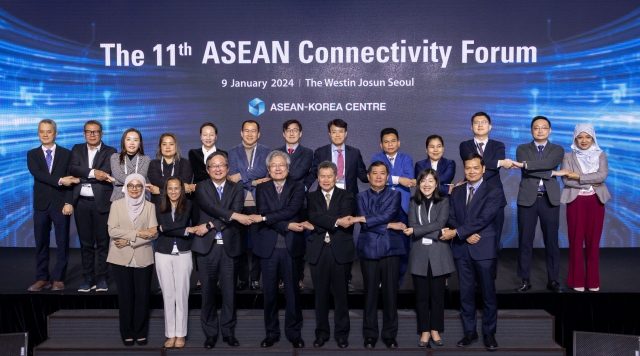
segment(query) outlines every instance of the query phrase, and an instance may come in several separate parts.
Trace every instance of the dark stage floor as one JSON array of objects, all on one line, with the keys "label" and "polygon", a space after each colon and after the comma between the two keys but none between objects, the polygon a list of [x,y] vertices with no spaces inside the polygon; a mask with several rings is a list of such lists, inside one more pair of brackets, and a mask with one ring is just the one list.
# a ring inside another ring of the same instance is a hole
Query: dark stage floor
[{"label": "dark stage floor", "polygon": [[[35,248],[0,248],[0,294],[54,294],[77,295],[96,294],[96,292],[86,293],[77,293],[77,287],[82,283],[80,255],[80,249],[72,249],[65,283],[67,289],[59,293],[48,290],[36,293],[27,292],[27,288],[35,281]],[[640,249],[624,248],[601,249],[601,284],[600,293],[640,293],[640,283],[635,283],[637,274],[640,270]],[[514,289],[519,282],[516,275],[517,257],[517,249],[504,249],[500,255],[496,285],[499,294],[506,294],[515,293]],[[535,293],[552,293],[546,290],[547,277],[543,249],[534,249],[532,281],[533,288],[526,294]],[[353,268],[353,282],[356,290],[353,294],[361,294],[362,282],[359,261],[355,261]],[[561,249],[561,258],[560,281],[565,286],[568,262],[568,249]],[[308,266],[306,266],[304,283],[306,287],[304,293],[313,293],[313,287]],[[413,288],[410,274],[406,274],[401,293],[410,293]],[[454,272],[449,280],[450,289],[454,291],[458,289],[457,277]],[[109,291],[103,294],[116,294],[115,282],[110,277],[109,282]],[[158,283],[154,273],[154,280],[152,286],[152,291],[157,291]],[[192,287],[196,284],[197,274],[194,270],[192,277]],[[261,291],[244,290],[241,294],[255,294]],[[51,269],[55,260],[55,250],[51,252]],[[566,288],[566,292],[577,293]],[[193,293],[199,292],[192,288]]]}]

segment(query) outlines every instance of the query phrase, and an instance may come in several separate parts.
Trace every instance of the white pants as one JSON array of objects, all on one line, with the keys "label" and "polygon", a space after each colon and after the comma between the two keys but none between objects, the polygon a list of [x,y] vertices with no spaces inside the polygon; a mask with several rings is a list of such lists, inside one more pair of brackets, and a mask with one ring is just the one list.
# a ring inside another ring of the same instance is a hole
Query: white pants
[{"label": "white pants", "polygon": [[155,253],[155,259],[156,269],[163,296],[165,316],[165,334],[167,338],[178,337],[184,337],[187,335],[188,313],[188,302],[190,286],[190,278],[193,268],[192,255],[190,251],[186,253],[182,252],[178,255]]}]

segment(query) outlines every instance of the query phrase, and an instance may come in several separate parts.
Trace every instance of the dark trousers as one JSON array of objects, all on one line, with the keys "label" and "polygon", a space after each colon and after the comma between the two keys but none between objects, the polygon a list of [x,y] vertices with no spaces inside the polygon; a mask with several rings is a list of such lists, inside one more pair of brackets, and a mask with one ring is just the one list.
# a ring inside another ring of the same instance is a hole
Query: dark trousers
[{"label": "dark trousers", "polygon": [[278,315],[278,296],[279,292],[278,285],[281,276],[284,283],[284,290],[286,302],[285,319],[285,336],[290,340],[296,338],[301,337],[301,330],[303,323],[299,289],[298,284],[298,267],[299,259],[292,258],[286,248],[275,248],[271,256],[265,259],[261,258],[260,261],[263,274],[264,318],[266,332],[266,336],[271,338],[280,339],[280,331]]},{"label": "dark trousers", "polygon": [[477,323],[476,316],[475,287],[476,281],[482,293],[484,309],[483,310],[482,327],[483,335],[495,335],[497,324],[497,301],[495,285],[493,274],[493,269],[496,259],[478,260],[473,260],[466,248],[465,253],[461,258],[455,259],[460,288],[461,316],[464,333],[475,333]]},{"label": "dark trousers", "polygon": [[149,310],[150,288],[153,269],[153,265],[141,268],[126,267],[118,265],[111,264],[117,288],[118,295],[119,311],[120,331],[122,339],[140,339],[148,337],[149,319]]},{"label": "dark trousers", "polygon": [[[243,281],[256,281],[260,280],[261,270],[260,258],[253,253],[251,257],[251,265],[249,265],[249,255],[250,251],[249,249],[239,257],[238,266],[238,278]],[[246,229],[241,232],[249,235],[248,240],[257,236],[258,224],[252,224]],[[258,214],[257,207],[253,206],[244,207],[242,213],[247,215],[254,214]]]},{"label": "dark trousers", "polygon": [[[64,215],[61,209],[53,209],[51,203],[46,210],[34,210],[33,220],[34,230],[34,236],[36,248],[36,280],[48,281],[52,277],[53,281],[64,281],[68,264],[70,216]],[[56,262],[52,276],[49,273],[49,268],[50,252],[49,254],[51,228],[52,224],[55,228],[55,235],[57,247]]]},{"label": "dark trousers", "polygon": [[559,275],[559,269],[560,257],[558,239],[560,206],[552,206],[546,194],[537,198],[533,205],[528,207],[518,205],[517,210],[518,216],[519,244],[518,267],[518,277],[523,278],[530,278],[531,272],[531,264],[533,248],[533,244],[535,237],[536,226],[539,218],[545,247],[547,272],[549,281],[554,281],[558,279]]},{"label": "dark trousers", "polygon": [[[220,329],[224,337],[234,336],[234,332],[236,324],[235,284],[238,259],[229,256],[224,250],[224,245],[214,244],[211,249],[206,255],[198,254],[197,259],[200,267],[199,274],[202,290],[201,324],[206,337],[217,338]],[[219,321],[216,305],[217,283],[219,279],[220,283],[220,289],[222,300],[221,314]]]},{"label": "dark trousers", "polygon": [[399,277],[397,282],[400,287],[403,283],[404,279],[408,265],[411,243],[411,237],[406,236],[403,234],[401,238],[406,252],[404,255],[397,256],[399,257]]},{"label": "dark trousers", "polygon": [[[78,201],[74,214],[81,247],[81,252],[83,271],[82,273],[84,278],[103,280],[107,279],[107,259],[109,244],[108,226],[107,225],[109,213],[102,213],[98,211],[94,200],[86,200],[81,197]],[[97,256],[97,265],[96,262],[96,254]]]},{"label": "dark trousers", "polygon": [[434,330],[440,332],[444,332],[444,294],[447,275],[433,276],[431,267],[429,266],[427,276],[423,276],[412,274],[414,288],[416,296],[416,308],[418,333],[428,332]]},{"label": "dark trousers", "polygon": [[566,214],[568,230],[569,244],[569,264],[567,282],[568,286],[575,287],[600,288],[599,267],[599,247],[603,226],[605,211],[605,206],[599,200],[595,194],[590,196],[579,196],[572,202],[567,205]]},{"label": "dark trousers", "polygon": [[[498,254],[498,256],[501,250],[503,246],[501,241],[501,237],[503,229],[505,217],[505,207],[501,207],[498,211],[498,213],[494,221],[494,229],[496,233],[495,243],[495,247]],[[494,276],[494,281],[497,277],[497,273],[498,261],[497,258],[495,263],[493,272]]]},{"label": "dark trousers", "polygon": [[329,339],[330,335],[329,313],[330,297],[333,292],[335,308],[334,315],[335,328],[334,331],[334,339],[343,338],[347,339],[350,331],[350,321],[347,301],[348,297],[348,284],[349,268],[351,264],[339,264],[335,259],[331,245],[323,245],[317,264],[310,264],[310,270],[313,283],[315,290],[315,304],[316,326],[315,332],[316,338]]},{"label": "dark trousers", "polygon": [[397,298],[397,285],[399,269],[399,256],[381,257],[379,260],[361,259],[361,269],[363,277],[364,287],[364,307],[363,330],[363,336],[378,339],[379,334],[377,309],[378,303],[378,298],[380,291],[379,286],[382,282],[383,312],[383,325],[381,334],[382,338],[396,338],[398,327]]}]

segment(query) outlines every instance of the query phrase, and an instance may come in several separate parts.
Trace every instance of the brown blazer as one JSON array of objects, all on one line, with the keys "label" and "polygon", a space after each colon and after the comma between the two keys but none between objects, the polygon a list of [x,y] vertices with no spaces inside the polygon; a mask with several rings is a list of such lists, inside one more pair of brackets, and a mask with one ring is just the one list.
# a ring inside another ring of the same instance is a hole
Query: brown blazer
[{"label": "brown blazer", "polygon": [[[158,235],[157,233],[153,238],[149,239],[136,238],[137,231],[144,230],[158,226],[154,204],[146,201],[141,215],[138,217],[136,226],[134,227],[128,215],[125,203],[125,199],[119,199],[112,203],[108,220],[108,231],[111,238],[107,262],[123,266],[128,265],[134,256],[137,265],[142,266],[147,266],[154,263],[153,248],[152,241],[156,239]],[[119,238],[131,241],[131,246],[126,246],[121,249],[115,246],[114,240]]]},{"label": "brown blazer", "polygon": [[611,198],[610,194],[604,182],[608,175],[608,161],[604,150],[599,157],[599,168],[597,172],[593,173],[583,174],[579,163],[575,153],[571,152],[564,155],[562,166],[562,170],[569,170],[579,174],[581,179],[575,180],[562,177],[564,185],[561,197],[561,203],[568,204],[575,200],[582,188],[587,189],[593,184],[600,183],[602,185],[593,187],[600,202],[604,204]]}]

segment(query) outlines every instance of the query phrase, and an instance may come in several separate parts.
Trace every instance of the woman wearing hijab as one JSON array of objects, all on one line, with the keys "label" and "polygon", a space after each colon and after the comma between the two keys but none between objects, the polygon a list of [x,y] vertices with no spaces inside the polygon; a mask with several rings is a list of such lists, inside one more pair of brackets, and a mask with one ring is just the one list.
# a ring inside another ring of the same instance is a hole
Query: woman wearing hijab
[{"label": "woman wearing hijab", "polygon": [[455,266],[449,242],[440,240],[449,216],[449,201],[444,192],[440,190],[439,176],[435,170],[430,167],[421,171],[417,176],[418,188],[410,200],[408,221],[410,226],[402,232],[412,237],[412,242],[409,259],[409,271],[413,278],[413,283],[416,296],[417,326],[421,337],[418,343],[418,347],[427,347],[430,341],[437,346],[444,346],[439,333],[444,331],[444,300],[445,282],[449,273],[455,271]]},{"label": "woman wearing hijab", "polygon": [[584,291],[585,287],[594,292],[599,290],[600,285],[599,272],[599,247],[603,226],[605,210],[605,204],[610,198],[609,192],[604,182],[608,175],[608,162],[605,152],[598,146],[594,128],[591,124],[578,124],[574,130],[574,139],[571,146],[572,152],[565,154],[559,176],[562,176],[564,187],[561,197],[561,202],[567,204],[566,213],[567,220],[570,252],[567,285],[580,292]]},{"label": "woman wearing hijab", "polygon": [[190,277],[193,267],[191,249],[192,238],[196,228],[188,226],[192,209],[192,202],[186,199],[184,191],[184,182],[178,177],[170,177],[167,181],[163,191],[161,206],[157,214],[159,235],[156,244],[156,270],[163,295],[165,315],[165,335],[167,339],[164,344],[165,348],[181,348],[185,346],[185,338],[187,334],[188,310],[188,301],[190,285]]},{"label": "woman wearing hijab", "polygon": [[154,261],[152,241],[157,238],[157,225],[155,206],[145,200],[144,193],[146,181],[142,175],[135,173],[127,176],[124,185],[127,191],[124,198],[117,200],[112,203],[108,221],[108,229],[111,241],[107,260],[111,265],[118,292],[120,327],[121,337],[125,346],[133,346],[134,341],[141,345],[146,345],[149,322],[149,309],[150,287]]},{"label": "woman wearing hijab", "polygon": [[151,160],[149,156],[144,155],[142,135],[136,128],[129,128],[123,134],[121,140],[121,153],[113,153],[110,159],[111,169],[111,174],[115,181],[115,188],[112,193],[111,198],[112,202],[119,199],[124,198],[126,191],[126,187],[124,187],[124,182],[129,174],[138,173],[147,179],[147,173],[150,161]]}]

